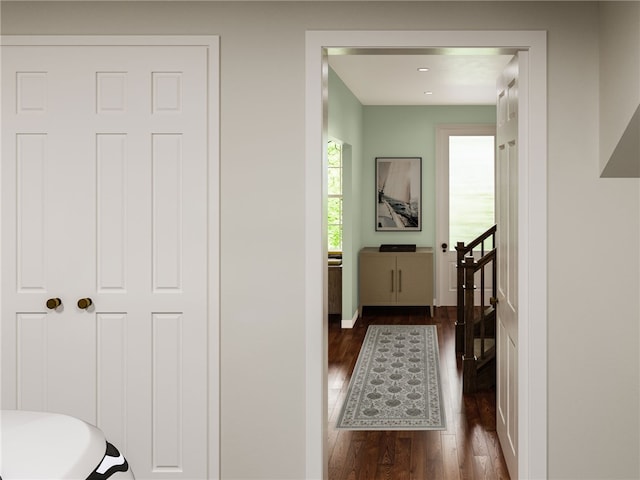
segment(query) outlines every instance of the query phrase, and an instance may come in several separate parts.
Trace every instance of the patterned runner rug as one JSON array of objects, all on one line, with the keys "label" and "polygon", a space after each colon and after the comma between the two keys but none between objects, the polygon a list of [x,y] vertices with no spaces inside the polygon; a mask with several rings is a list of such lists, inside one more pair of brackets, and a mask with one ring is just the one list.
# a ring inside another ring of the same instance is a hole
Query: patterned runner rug
[{"label": "patterned runner rug", "polygon": [[356,430],[445,430],[444,410],[440,380],[438,346],[436,325],[373,325],[368,328],[348,389],[347,396],[338,420],[337,428]]}]

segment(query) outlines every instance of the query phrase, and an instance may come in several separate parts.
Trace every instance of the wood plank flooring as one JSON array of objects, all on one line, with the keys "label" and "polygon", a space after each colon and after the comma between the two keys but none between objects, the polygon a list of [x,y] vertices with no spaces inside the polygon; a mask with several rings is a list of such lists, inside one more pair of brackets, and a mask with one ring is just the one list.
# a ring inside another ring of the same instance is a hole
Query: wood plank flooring
[{"label": "wood plank flooring", "polygon": [[[495,430],[495,392],[491,391],[468,395],[462,395],[461,375],[462,371],[461,360],[455,355],[455,307],[439,307],[431,318],[426,308],[367,308],[353,329],[340,329],[340,320],[329,320],[328,353],[329,362],[328,389],[329,423],[328,432],[329,480],[396,480],[485,479],[489,480],[510,479]],[[405,324],[418,325],[433,324],[437,325],[441,370],[441,377],[447,423],[447,431],[353,431],[336,429],[335,425],[347,391],[349,381],[368,326],[374,324]]]}]

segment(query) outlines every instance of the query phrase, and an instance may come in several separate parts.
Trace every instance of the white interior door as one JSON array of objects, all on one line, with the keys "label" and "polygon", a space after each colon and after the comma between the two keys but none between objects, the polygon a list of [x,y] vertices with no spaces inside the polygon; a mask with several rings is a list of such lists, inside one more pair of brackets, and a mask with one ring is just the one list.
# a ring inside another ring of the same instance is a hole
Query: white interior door
[{"label": "white interior door", "polygon": [[[209,381],[208,284],[208,62],[205,46],[28,46],[4,45],[2,52],[2,262],[2,407],[68,413],[98,426],[126,456],[137,478],[204,478],[208,476]],[[47,300],[59,298],[63,304],[55,308],[47,308]]]},{"label": "white interior door", "polygon": [[497,432],[511,477],[517,479],[518,467],[518,261],[518,159],[519,135],[518,121],[519,109],[518,85],[518,54],[509,64],[497,82],[497,130],[496,195],[498,287],[497,326]]},{"label": "white interior door", "polygon": [[[438,125],[436,135],[436,168],[437,228],[436,236],[437,242],[436,254],[437,306],[455,306],[457,302],[457,255],[455,247],[459,240],[466,244],[494,225],[494,166],[496,125],[478,124]],[[485,294],[487,305],[492,281],[491,271],[485,273]],[[490,241],[485,244],[488,250],[493,247]],[[480,249],[474,255],[480,259]],[[476,283],[480,285],[479,273]],[[478,289],[476,303],[480,298]]]}]

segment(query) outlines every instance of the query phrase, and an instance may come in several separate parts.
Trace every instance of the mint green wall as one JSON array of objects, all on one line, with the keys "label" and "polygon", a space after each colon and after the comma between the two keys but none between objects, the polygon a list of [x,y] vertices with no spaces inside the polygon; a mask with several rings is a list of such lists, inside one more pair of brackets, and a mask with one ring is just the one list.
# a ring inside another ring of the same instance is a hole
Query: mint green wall
[{"label": "mint green wall", "polygon": [[343,270],[342,319],[348,320],[352,318],[357,308],[357,253],[361,244],[360,235],[361,228],[358,220],[361,209],[361,183],[363,122],[362,117],[363,107],[357,99],[332,69],[329,69],[328,84],[329,93],[328,98],[328,132],[329,138],[343,142],[343,169]]},{"label": "mint green wall", "polygon": [[[441,124],[496,123],[495,106],[363,106],[332,69],[329,69],[328,122],[328,137],[349,145],[345,150],[343,264],[343,319],[351,319],[358,307],[357,288],[357,253],[362,246],[377,246],[383,243],[414,243],[420,246],[434,246],[436,205],[435,188],[435,137],[436,127]],[[375,232],[375,160],[376,156],[422,156],[422,232]]]},{"label": "mint green wall", "polygon": [[[361,246],[377,246],[384,243],[408,243],[420,246],[434,246],[436,205],[435,190],[435,139],[436,127],[441,124],[496,123],[495,106],[364,106],[364,144],[362,161],[361,190]],[[375,158],[380,156],[400,157],[405,156],[422,156],[422,232],[375,232]]]}]

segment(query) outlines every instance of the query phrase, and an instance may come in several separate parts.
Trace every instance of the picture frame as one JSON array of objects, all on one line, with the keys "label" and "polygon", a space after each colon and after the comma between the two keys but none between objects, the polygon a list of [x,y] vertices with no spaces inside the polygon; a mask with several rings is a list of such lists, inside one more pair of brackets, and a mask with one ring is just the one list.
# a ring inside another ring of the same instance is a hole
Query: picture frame
[{"label": "picture frame", "polygon": [[422,231],[422,157],[375,157],[376,198],[375,211],[375,231]]}]

